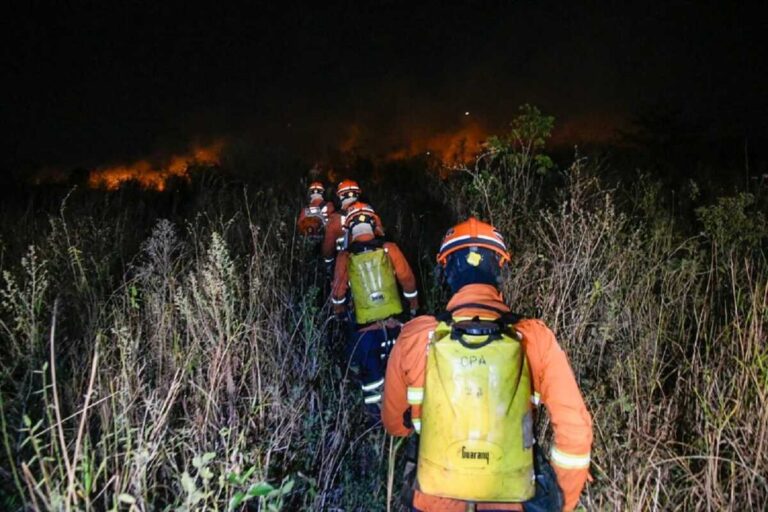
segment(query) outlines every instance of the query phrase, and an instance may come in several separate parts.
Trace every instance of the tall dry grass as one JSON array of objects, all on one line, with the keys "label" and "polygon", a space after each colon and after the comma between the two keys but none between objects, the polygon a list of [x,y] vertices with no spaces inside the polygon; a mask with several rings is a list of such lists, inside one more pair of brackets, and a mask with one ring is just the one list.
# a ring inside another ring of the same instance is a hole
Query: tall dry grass
[{"label": "tall dry grass", "polygon": [[5,509],[66,510],[238,510],[246,505],[258,510],[347,508],[364,505],[381,494],[379,475],[384,473],[382,434],[360,431],[359,401],[341,365],[334,364],[341,338],[330,323],[317,256],[293,234],[292,213],[270,202],[266,195],[252,199],[236,193],[183,221],[158,220],[133,257],[115,265],[126,249],[120,245],[120,230],[129,229],[119,218],[63,211],[50,216],[48,229],[35,237],[20,264],[3,267],[2,328],[6,353],[2,365],[3,505]]},{"label": "tall dry grass", "polygon": [[[316,254],[293,234],[294,212],[267,191],[254,196],[229,183],[208,182],[189,193],[180,209],[174,199],[165,210],[130,192],[104,196],[78,191],[40,212],[4,217],[0,233],[1,301],[0,416],[0,505],[10,510],[386,510],[388,486],[398,488],[399,471],[388,472],[392,449],[380,430],[364,431],[358,392],[348,376],[339,327],[329,320],[325,284]],[[741,195],[701,207],[692,233],[661,205],[659,187],[640,179],[629,194],[606,186],[597,168],[578,158],[568,170],[555,171],[531,144],[524,153],[497,145],[470,167],[434,188],[446,191],[441,218],[473,212],[496,223],[509,239],[515,255],[502,287],[514,310],[542,317],[554,330],[570,358],[596,425],[591,482],[582,499],[593,510],[761,510],[767,500],[768,383],[766,234],[761,209],[754,197]],[[428,305],[439,309],[446,296],[429,278],[438,234],[424,227],[423,205],[403,194],[386,207],[403,209],[389,224],[419,247],[416,267]],[[368,193],[376,205],[377,190]]]},{"label": "tall dry grass", "polygon": [[698,209],[697,233],[688,236],[674,217],[663,208],[660,188],[641,179],[629,195],[607,187],[599,177],[600,168],[579,159],[561,175],[562,186],[549,188],[547,197],[520,195],[510,202],[511,191],[546,190],[547,175],[533,176],[523,168],[489,152],[447,186],[450,194],[469,198],[454,208],[463,213],[474,212],[506,228],[514,254],[510,272],[504,279],[503,289],[508,302],[520,312],[540,316],[552,327],[570,359],[594,420],[593,483],[587,487],[583,502],[590,510],[763,510],[768,499],[766,444],[768,440],[768,383],[766,330],[768,326],[768,273],[764,249],[766,240],[764,217],[753,197],[741,194]]}]

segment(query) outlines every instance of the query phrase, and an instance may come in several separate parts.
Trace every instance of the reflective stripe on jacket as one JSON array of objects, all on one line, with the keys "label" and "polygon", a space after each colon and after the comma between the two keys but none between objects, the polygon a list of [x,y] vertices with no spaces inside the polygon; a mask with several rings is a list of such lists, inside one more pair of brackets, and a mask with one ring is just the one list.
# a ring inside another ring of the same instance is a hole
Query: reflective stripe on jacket
[{"label": "reflective stripe on jacket", "polygon": [[[522,336],[523,347],[530,366],[534,392],[533,401],[539,401],[547,407],[554,431],[554,444],[550,459],[558,477],[558,483],[564,494],[565,510],[572,510],[576,505],[588,475],[589,457],[592,441],[592,420],[587,410],[566,355],[558,344],[552,331],[540,320],[524,319],[514,327]],[[420,316],[405,324],[390,356],[386,374],[382,413],[383,424],[390,435],[407,436],[412,430],[404,424],[404,416],[410,406],[412,419],[417,420],[421,417],[420,401],[425,381],[426,351],[430,336],[439,322],[432,316]],[[500,293],[491,285],[471,284],[460,289],[450,301],[446,309],[451,310],[463,304],[478,303],[507,311],[508,307],[504,304]],[[464,502],[424,495],[417,490],[414,497],[414,507],[423,511],[464,511]],[[493,318],[499,315],[483,309],[469,307],[457,310],[453,316]],[[510,504],[479,504],[476,510],[515,510]]]}]

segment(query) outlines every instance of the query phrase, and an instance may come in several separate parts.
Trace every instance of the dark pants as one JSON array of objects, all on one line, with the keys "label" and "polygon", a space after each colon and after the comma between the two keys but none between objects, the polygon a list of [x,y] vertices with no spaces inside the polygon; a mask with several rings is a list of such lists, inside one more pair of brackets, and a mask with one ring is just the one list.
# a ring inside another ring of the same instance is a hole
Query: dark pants
[{"label": "dark pants", "polygon": [[380,407],[387,361],[392,347],[400,331],[400,326],[389,328],[383,327],[362,331],[353,329],[348,339],[347,356],[351,366],[356,371],[363,393],[366,410],[378,420],[380,416]]}]

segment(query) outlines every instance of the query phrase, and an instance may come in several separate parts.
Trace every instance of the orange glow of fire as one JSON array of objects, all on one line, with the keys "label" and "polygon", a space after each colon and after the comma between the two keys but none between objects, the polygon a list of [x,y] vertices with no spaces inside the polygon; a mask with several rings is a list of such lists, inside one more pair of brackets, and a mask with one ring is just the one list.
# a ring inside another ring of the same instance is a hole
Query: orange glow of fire
[{"label": "orange glow of fire", "polygon": [[417,135],[411,137],[407,146],[391,152],[386,156],[388,160],[404,159],[424,155],[439,159],[444,164],[449,165],[469,162],[478,153],[482,150],[482,145],[488,135],[485,129],[476,122],[468,122],[456,131]]},{"label": "orange glow of fire", "polygon": [[101,188],[109,190],[115,190],[125,183],[132,181],[139,183],[143,188],[158,191],[164,191],[168,179],[175,177],[189,179],[189,170],[192,165],[214,166],[220,164],[220,157],[225,143],[220,140],[206,146],[196,146],[186,153],[173,155],[158,162],[154,162],[145,159],[126,164],[121,164],[98,168],[92,171],[89,176],[89,186],[93,188]]},{"label": "orange glow of fire", "polygon": [[360,146],[362,133],[362,129],[359,124],[355,123],[350,126],[347,130],[346,136],[339,146],[339,151],[346,153],[351,152],[355,150]]},{"label": "orange glow of fire", "polygon": [[557,123],[549,143],[553,147],[568,147],[578,144],[586,143],[597,144],[617,143],[617,133],[622,129],[626,129],[626,123],[623,117],[617,114],[603,113],[591,113],[591,114],[573,118]]}]

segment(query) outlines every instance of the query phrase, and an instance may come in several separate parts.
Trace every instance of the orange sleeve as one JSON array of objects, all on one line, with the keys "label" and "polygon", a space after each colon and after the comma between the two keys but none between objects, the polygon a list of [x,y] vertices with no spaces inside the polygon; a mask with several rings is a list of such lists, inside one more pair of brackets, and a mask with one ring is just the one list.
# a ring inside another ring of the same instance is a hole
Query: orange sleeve
[{"label": "orange sleeve", "polygon": [[586,407],[566,354],[559,345],[552,331],[540,320],[524,320],[516,326],[523,336],[523,341],[533,377],[534,391],[549,413],[554,431],[554,445],[550,454],[550,459],[558,478],[558,483],[564,494],[564,510],[571,510],[575,508],[588,476],[590,460],[590,453],[593,436],[591,417]]},{"label": "orange sleeve", "polygon": [[[425,377],[426,355],[426,348],[429,341],[429,332],[434,330],[437,324],[436,318],[430,316],[420,316],[406,323],[397,339],[389,358],[386,372],[382,405],[382,421],[385,428],[391,435],[400,436],[408,436],[412,430],[404,425],[404,415],[411,405],[408,399],[409,388],[423,389]],[[413,406],[412,418],[420,417],[420,406]]]},{"label": "orange sleeve", "polygon": [[393,265],[397,279],[403,291],[404,296],[409,300],[412,309],[418,309],[418,295],[415,277],[409,264],[399,247],[395,243],[388,242],[383,245]]},{"label": "orange sleeve", "polygon": [[343,234],[341,223],[341,215],[335,211],[334,213],[330,215],[328,224],[327,224],[324,237],[322,244],[321,251],[323,258],[327,261],[332,260],[335,254],[336,240],[338,238]]},{"label": "orange sleeve", "polygon": [[296,222],[297,230],[299,234],[304,235],[305,233],[303,225],[303,221],[305,217],[305,210],[306,209],[302,208],[301,209]]},{"label": "orange sleeve", "polygon": [[349,253],[346,251],[341,251],[336,258],[333,283],[332,287],[331,300],[334,306],[345,304],[347,291],[349,286],[348,279],[348,265]]}]

